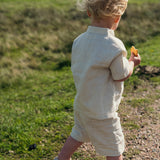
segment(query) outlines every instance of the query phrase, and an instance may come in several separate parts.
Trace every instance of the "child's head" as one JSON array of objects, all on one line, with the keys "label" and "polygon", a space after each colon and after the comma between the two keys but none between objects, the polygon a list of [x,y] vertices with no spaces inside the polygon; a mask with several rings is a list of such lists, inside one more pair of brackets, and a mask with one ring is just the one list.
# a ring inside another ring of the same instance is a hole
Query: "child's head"
[{"label": "child's head", "polygon": [[124,13],[127,6],[127,4],[128,0],[78,0],[78,6],[79,6],[81,10],[86,11],[88,11],[91,15],[93,17],[97,19],[97,18],[100,19],[104,17],[109,17],[107,16],[111,17],[120,16]]}]

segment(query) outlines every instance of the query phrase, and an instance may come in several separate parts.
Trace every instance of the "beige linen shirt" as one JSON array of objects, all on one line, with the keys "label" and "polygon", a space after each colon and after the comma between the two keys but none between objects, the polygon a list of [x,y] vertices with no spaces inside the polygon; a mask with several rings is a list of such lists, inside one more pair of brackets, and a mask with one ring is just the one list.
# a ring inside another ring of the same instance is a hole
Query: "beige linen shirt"
[{"label": "beige linen shirt", "polygon": [[126,58],[127,52],[124,45],[121,40],[115,37],[114,31],[107,28],[104,28],[89,26],[86,32],[77,37],[74,41],[72,48],[72,55],[71,68],[73,75],[77,93],[75,98],[74,105],[74,110],[81,112],[92,118],[99,119],[111,118],[115,115],[121,100],[124,86],[123,82],[118,82],[114,80],[121,80],[129,75],[129,63]]}]

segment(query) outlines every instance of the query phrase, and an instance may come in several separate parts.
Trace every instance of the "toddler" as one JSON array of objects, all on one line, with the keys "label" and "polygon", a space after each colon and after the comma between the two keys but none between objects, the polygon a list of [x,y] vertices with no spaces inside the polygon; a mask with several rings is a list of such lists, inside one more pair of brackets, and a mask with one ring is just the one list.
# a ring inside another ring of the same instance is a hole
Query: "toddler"
[{"label": "toddler", "polygon": [[84,0],[78,4],[82,6],[80,7],[87,12],[91,20],[91,24],[88,28],[86,32],[77,37],[74,41],[72,48],[72,56],[71,67],[77,92],[74,103],[74,112],[75,124],[69,137],[63,147],[59,155],[55,160],[69,160],[78,147],[85,142],[90,142],[95,146],[96,152],[103,156],[105,156],[107,160],[122,160],[122,154],[124,151],[124,139],[119,118],[117,112],[122,96],[124,85],[123,81],[127,79],[132,75],[134,67],[140,64],[140,56],[135,57],[132,52],[129,60],[126,59],[127,52],[125,47],[121,40],[115,37],[114,32],[117,28],[122,15],[126,9],[128,0]]}]

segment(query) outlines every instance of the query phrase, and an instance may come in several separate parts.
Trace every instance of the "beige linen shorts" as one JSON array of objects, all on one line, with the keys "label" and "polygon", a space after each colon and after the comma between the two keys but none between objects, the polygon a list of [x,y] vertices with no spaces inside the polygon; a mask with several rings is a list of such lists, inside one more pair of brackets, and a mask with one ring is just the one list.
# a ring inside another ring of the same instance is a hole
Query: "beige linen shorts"
[{"label": "beige linen shorts", "polygon": [[90,142],[95,146],[96,152],[103,156],[117,156],[121,155],[124,151],[125,146],[124,143],[124,135],[123,135],[121,126],[120,121],[120,119],[117,114],[115,117],[107,119],[99,120],[90,118],[83,114],[78,112],[75,112],[74,114],[75,124],[73,128],[72,127],[71,137],[80,142]]}]

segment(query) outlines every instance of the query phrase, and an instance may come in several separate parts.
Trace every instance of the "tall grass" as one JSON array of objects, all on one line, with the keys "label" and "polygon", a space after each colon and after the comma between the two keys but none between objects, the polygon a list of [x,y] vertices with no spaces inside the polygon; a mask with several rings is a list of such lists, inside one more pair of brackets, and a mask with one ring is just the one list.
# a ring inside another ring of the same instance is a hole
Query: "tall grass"
[{"label": "tall grass", "polygon": [[151,3],[149,4],[157,3],[160,1],[158,0],[129,0],[129,3],[134,3],[143,5],[145,3]]},{"label": "tall grass", "polygon": [[[32,70],[52,70],[56,68],[59,63],[63,64],[61,58],[65,61],[69,61],[72,43],[74,38],[78,35],[86,30],[88,24],[90,23],[86,13],[78,12],[75,7],[70,7],[71,2],[67,1],[65,2],[53,0],[47,0],[46,3],[47,4],[54,2],[54,5],[46,6],[39,5],[45,1],[36,1],[36,0],[32,3],[29,1],[24,1],[24,4],[17,0],[13,2],[9,0],[7,1],[1,1],[0,12],[0,71],[1,69],[0,77],[2,77],[0,81],[0,86],[4,87],[7,83],[11,84],[21,78],[25,79],[27,75],[31,73]],[[129,4],[127,10],[123,16],[118,29],[116,33],[119,38],[122,39],[126,46],[136,45],[139,43],[144,42],[151,38],[160,34],[160,13],[159,9],[160,7],[160,3],[149,5],[151,4],[144,3],[143,5]],[[64,9],[66,10],[59,9],[55,6],[62,3],[69,7]],[[17,3],[23,7],[16,6]],[[26,5],[27,2],[30,5]],[[38,5],[34,5],[35,2]]]}]

